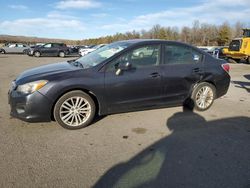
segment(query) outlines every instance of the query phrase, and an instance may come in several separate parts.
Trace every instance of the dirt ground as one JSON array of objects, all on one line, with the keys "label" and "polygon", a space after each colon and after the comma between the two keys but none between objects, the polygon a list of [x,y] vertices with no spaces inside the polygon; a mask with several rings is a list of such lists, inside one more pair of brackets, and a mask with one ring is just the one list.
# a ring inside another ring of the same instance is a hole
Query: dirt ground
[{"label": "dirt ground", "polygon": [[64,61],[71,58],[53,58],[45,57],[39,58],[29,57],[25,55],[6,55],[0,54],[0,176],[0,187],[119,187],[169,187],[177,188],[181,187],[234,188],[250,188],[250,65],[244,64],[231,64],[231,72],[232,80],[230,88],[226,95],[215,101],[214,105],[208,111],[200,113],[187,111],[180,107],[144,111],[106,116],[90,126],[81,130],[71,131],[63,129],[54,122],[48,123],[35,123],[31,124],[9,117],[10,110],[7,100],[7,94],[11,81],[16,78],[18,74],[27,69],[50,63]]}]

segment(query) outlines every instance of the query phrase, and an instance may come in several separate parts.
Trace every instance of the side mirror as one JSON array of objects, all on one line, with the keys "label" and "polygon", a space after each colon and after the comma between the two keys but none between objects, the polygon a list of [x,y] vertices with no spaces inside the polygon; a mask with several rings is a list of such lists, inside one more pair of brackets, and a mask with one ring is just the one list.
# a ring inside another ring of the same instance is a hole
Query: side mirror
[{"label": "side mirror", "polygon": [[117,72],[116,70],[116,74],[117,76],[122,74],[123,71],[127,71],[131,69],[132,65],[130,62],[126,62],[124,66],[124,64],[118,67]]}]

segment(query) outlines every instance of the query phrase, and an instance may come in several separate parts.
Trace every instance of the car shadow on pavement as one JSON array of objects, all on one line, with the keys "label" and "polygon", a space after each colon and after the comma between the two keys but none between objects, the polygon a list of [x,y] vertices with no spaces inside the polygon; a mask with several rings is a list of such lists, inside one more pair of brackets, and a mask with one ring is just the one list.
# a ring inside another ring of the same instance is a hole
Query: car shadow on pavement
[{"label": "car shadow on pavement", "polygon": [[250,188],[250,117],[234,117],[210,121],[206,121],[204,117],[191,111],[182,110],[184,111],[176,113],[171,117],[167,119],[166,126],[172,134],[160,140],[147,148],[126,162],[115,165],[110,169],[98,180],[94,186],[95,188],[104,187],[157,187],[172,188],[187,187],[194,188],[198,187],[217,188],[234,188],[238,187],[245,188]]},{"label": "car shadow on pavement", "polygon": [[250,82],[236,81],[231,81],[231,83],[233,83],[235,87],[245,89],[246,91],[250,93]]},{"label": "car shadow on pavement", "polygon": [[[96,114],[92,122],[92,124],[96,123],[102,120],[103,119],[104,119],[108,116],[106,115],[98,115]],[[90,123],[89,127],[91,125]]]},{"label": "car shadow on pavement", "polygon": [[250,80],[250,74],[246,75],[244,75],[245,78],[249,80]]}]

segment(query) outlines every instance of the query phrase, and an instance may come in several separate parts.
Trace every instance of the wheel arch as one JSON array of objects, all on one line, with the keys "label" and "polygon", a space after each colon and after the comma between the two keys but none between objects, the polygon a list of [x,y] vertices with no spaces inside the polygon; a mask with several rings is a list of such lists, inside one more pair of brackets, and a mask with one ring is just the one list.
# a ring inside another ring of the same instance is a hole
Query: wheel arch
[{"label": "wheel arch", "polygon": [[215,91],[215,97],[214,99],[218,98],[217,97],[217,90],[216,86],[214,82],[210,80],[201,80],[201,81],[196,83],[190,88],[190,92],[187,98],[184,100],[183,105],[187,107],[192,110],[193,110],[195,106],[194,103],[193,98],[192,100],[193,93],[198,86],[205,83],[209,84],[214,87]]},{"label": "wheel arch", "polygon": [[41,57],[42,54],[40,50],[34,50],[33,55],[37,52],[41,53],[40,54]]},{"label": "wheel arch", "polygon": [[65,53],[65,51],[61,49],[58,51],[58,56],[61,52]]},{"label": "wheel arch", "polygon": [[201,81],[196,83],[193,88],[192,90],[200,84],[203,83],[208,83],[212,85],[216,88],[216,85],[214,81],[210,80],[203,80]]},{"label": "wheel arch", "polygon": [[215,88],[216,99],[217,97],[217,88],[215,82],[214,82],[211,80],[202,80],[194,84],[193,85],[190,89],[188,97],[185,99],[184,104],[189,100],[192,95],[193,92],[198,85],[204,83],[208,83],[214,86]]},{"label": "wheel arch", "polygon": [[50,114],[52,122],[53,121],[55,121],[54,112],[53,113],[56,104],[59,99],[65,94],[72,91],[78,91],[76,90],[84,92],[90,96],[94,102],[96,107],[96,113],[100,114],[100,103],[97,97],[92,91],[82,88],[72,88],[67,90],[66,90],[61,93],[57,97],[53,102],[53,104],[51,108]]}]

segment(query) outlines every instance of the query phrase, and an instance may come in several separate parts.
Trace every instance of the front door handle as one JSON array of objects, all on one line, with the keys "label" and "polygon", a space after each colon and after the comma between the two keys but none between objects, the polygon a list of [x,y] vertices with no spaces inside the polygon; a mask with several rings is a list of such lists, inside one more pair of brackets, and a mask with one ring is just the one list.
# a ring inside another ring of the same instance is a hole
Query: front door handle
[{"label": "front door handle", "polygon": [[194,68],[193,71],[195,73],[201,73],[203,71],[199,68]]},{"label": "front door handle", "polygon": [[160,74],[157,72],[153,72],[155,73],[152,73],[151,72],[150,77],[155,78],[160,77]]}]

